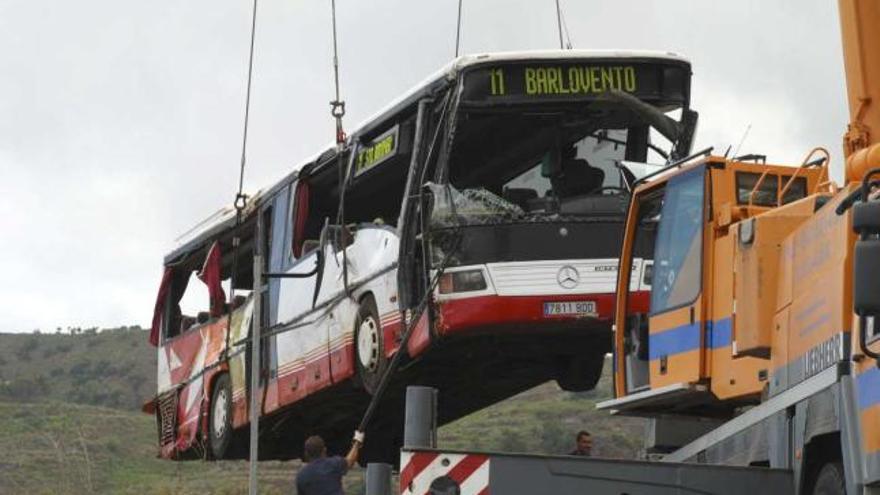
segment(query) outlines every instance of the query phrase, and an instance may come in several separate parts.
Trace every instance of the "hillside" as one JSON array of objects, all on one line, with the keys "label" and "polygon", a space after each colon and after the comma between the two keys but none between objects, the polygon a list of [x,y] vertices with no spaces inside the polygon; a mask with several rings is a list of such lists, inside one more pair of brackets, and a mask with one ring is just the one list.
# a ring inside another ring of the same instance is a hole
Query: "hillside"
[{"label": "hillside", "polygon": [[39,334],[0,334],[0,400],[51,400],[133,410],[139,409],[144,401],[155,393],[156,351],[147,341],[147,332],[139,327],[122,327],[102,331],[73,329],[75,333]]},{"label": "hillside", "polygon": [[[155,458],[155,423],[151,417],[138,413],[98,407],[43,402],[28,404],[0,403],[0,415],[5,418],[0,425],[0,494],[84,494],[95,493],[176,495],[213,493],[220,494],[247,493],[247,465],[243,462],[171,462]],[[273,494],[288,493],[297,463],[266,462],[261,464],[261,493]],[[349,478],[353,488],[359,483],[359,474]]]},{"label": "hillside", "polygon": [[[136,411],[154,389],[155,350],[146,343],[145,332],[139,329],[118,329],[110,331],[72,335],[0,335],[0,415],[5,418],[0,424],[0,493],[132,493],[161,494],[246,493],[247,469],[245,462],[208,463],[200,461],[174,462],[157,459],[155,419]],[[643,423],[639,419],[611,417],[594,409],[595,402],[610,396],[610,378],[607,373],[595,391],[576,394],[563,392],[553,383],[544,384],[440,429],[440,447],[555,454],[571,451],[574,434],[583,428],[595,436],[595,454],[605,457],[634,457],[640,448]],[[260,464],[262,493],[288,493],[297,463],[268,462]],[[348,493],[360,493],[361,471],[347,477]]]},{"label": "hillside", "polygon": [[551,454],[565,454],[573,449],[574,437],[579,430],[587,430],[594,436],[593,454],[597,456],[617,458],[636,458],[643,444],[644,420],[638,418],[616,417],[595,409],[596,403],[611,397],[610,361],[608,359],[603,377],[594,392],[572,393],[562,391],[552,382],[534,388],[441,428],[439,434],[439,444],[444,447],[509,452],[521,452]]}]

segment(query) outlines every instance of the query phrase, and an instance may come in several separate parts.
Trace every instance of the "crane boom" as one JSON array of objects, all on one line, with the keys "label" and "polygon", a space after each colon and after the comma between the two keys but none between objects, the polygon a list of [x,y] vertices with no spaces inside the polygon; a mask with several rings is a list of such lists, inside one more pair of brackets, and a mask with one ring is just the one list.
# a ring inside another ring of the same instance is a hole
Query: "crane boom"
[{"label": "crane boom", "polygon": [[869,169],[880,166],[880,78],[880,30],[875,29],[880,23],[880,3],[870,0],[839,0],[839,9],[850,118],[850,123],[844,138],[844,152],[847,159],[846,174],[846,182],[859,181]]}]

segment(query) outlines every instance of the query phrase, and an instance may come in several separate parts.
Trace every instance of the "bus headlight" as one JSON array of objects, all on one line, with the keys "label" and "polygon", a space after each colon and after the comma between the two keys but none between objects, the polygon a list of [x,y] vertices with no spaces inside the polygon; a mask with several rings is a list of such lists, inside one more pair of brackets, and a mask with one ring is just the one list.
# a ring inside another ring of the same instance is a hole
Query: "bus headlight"
[{"label": "bus headlight", "polygon": [[479,269],[475,270],[471,270],[451,272],[444,273],[440,278],[438,286],[440,294],[448,294],[462,292],[485,290],[487,286],[482,270]]}]

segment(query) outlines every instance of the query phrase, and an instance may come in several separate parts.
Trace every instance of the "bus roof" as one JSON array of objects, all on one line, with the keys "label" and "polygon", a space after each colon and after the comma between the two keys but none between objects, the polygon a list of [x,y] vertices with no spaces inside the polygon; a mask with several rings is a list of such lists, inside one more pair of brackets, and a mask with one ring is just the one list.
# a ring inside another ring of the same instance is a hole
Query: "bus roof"
[{"label": "bus roof", "polygon": [[[690,64],[689,60],[678,54],[670,52],[635,50],[556,50],[518,51],[463,55],[453,60],[355,127],[348,138],[366,134],[385,124],[387,120],[426,96],[433,94],[455,81],[462,71],[485,64],[501,62],[534,60],[611,59],[649,59]],[[205,242],[235,225],[235,209],[228,204],[175,239],[174,247],[165,257],[165,263],[173,261],[190,251],[200,248]],[[249,198],[246,216],[259,205],[261,199],[269,197],[280,187],[296,178],[298,171],[316,162],[323,156],[336,147],[332,143],[306,160],[301,162],[269,187],[260,190]]]}]

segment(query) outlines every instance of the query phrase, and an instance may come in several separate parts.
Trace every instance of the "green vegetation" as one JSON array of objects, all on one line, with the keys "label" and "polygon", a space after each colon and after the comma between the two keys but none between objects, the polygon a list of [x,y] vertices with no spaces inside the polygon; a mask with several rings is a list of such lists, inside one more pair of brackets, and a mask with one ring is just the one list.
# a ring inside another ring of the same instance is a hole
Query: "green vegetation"
[{"label": "green vegetation", "polygon": [[[63,404],[52,401],[26,404],[0,403],[0,453],[0,494],[80,494],[95,493],[177,495],[192,494],[238,494],[247,492],[247,464],[243,462],[227,462],[209,463],[199,461],[175,462],[158,459],[156,455],[154,419],[144,414],[98,407]],[[297,463],[266,462],[260,465],[261,493],[274,494],[289,493]],[[360,480],[357,474],[349,482],[356,483]]]},{"label": "green vegetation", "polygon": [[138,327],[123,327],[98,332],[94,329],[69,329],[67,333],[45,334],[0,334],[0,400],[51,400],[124,409],[137,409],[155,392],[156,368],[156,350],[148,344],[146,331]]},{"label": "green vegetation", "polygon": [[[166,461],[157,458],[155,418],[139,412],[141,404],[155,392],[155,349],[146,342],[146,332],[136,326],[98,332],[91,329],[52,334],[0,334],[0,459],[0,494],[54,494],[119,493],[170,495],[199,494],[239,494],[247,492],[247,463],[239,462]],[[595,403],[610,396],[610,377],[606,374],[595,391],[575,394],[562,391],[550,382],[441,428],[439,441],[442,447],[476,450],[557,454],[572,450],[575,433],[584,428],[594,434],[594,454],[606,457],[634,457],[640,448],[643,423],[639,419],[611,417],[594,409]],[[260,469],[261,494],[292,493],[292,480],[299,462],[261,462]],[[362,471],[358,470],[346,477],[346,493],[362,493]]]},{"label": "green vegetation", "polygon": [[440,429],[438,442],[442,447],[507,452],[554,454],[564,454],[574,449],[574,437],[579,430],[588,430],[594,437],[593,455],[616,458],[636,458],[642,445],[643,420],[635,418],[615,417],[595,409],[595,403],[611,397],[610,360],[606,364],[606,372],[595,390],[582,393],[571,393],[562,391],[553,383],[547,383],[457,421]]}]

